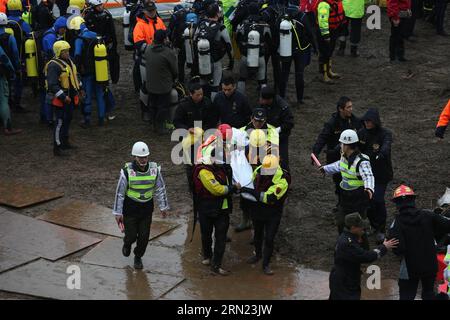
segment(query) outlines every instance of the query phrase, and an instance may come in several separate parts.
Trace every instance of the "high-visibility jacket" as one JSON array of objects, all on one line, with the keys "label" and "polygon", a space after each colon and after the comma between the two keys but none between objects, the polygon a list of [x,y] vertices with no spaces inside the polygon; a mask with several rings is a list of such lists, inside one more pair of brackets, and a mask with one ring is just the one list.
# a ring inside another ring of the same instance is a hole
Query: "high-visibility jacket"
[{"label": "high-visibility jacket", "polygon": [[230,209],[231,199],[229,196],[229,187],[228,189],[229,181],[226,172],[223,166],[207,165],[201,164],[194,167],[193,178],[195,194],[198,200],[198,205],[199,211],[210,211]]},{"label": "high-visibility jacket", "polygon": [[442,112],[440,115],[439,120],[436,127],[447,127],[450,121],[450,99],[447,104],[442,111]]},{"label": "high-visibility jacket", "polygon": [[343,156],[342,156],[339,164],[341,173],[342,179],[340,186],[343,190],[347,190],[349,191],[357,189],[364,186],[364,182],[359,171],[359,166],[362,161],[370,161],[368,157],[363,154],[358,154],[355,159],[351,165],[349,165],[348,160]]},{"label": "high-visibility jacket", "polygon": [[338,0],[339,1],[331,0],[328,0],[320,2],[317,8],[317,21],[321,35],[325,37],[328,36],[330,32],[335,30],[339,28],[345,21],[345,16],[343,8],[342,1]]},{"label": "high-visibility jacket", "polygon": [[[52,105],[59,107],[64,107],[64,102],[60,98],[65,95],[68,95],[70,89],[74,89],[77,93],[80,89],[80,83],[77,74],[77,69],[74,63],[70,60],[67,62],[61,59],[54,58],[47,63],[44,68],[45,81],[45,85],[48,91],[48,69],[51,64],[55,64],[60,68],[60,72],[58,80],[61,89],[57,92],[55,94],[52,100]],[[78,106],[78,95],[75,95],[74,100],[74,104]]]},{"label": "high-visibility jacket", "polygon": [[126,192],[126,196],[136,202],[144,203],[152,200],[159,168],[156,163],[150,161],[148,168],[146,172],[135,171],[131,162],[125,164],[124,168],[128,174],[128,187]]},{"label": "high-visibility jacket", "polygon": [[262,166],[258,166],[254,171],[253,176],[254,185],[256,191],[262,193],[260,201],[267,205],[271,205],[282,204],[286,196],[287,191],[289,187],[290,179],[287,172],[285,171],[279,166],[273,176],[265,175],[261,173]]},{"label": "high-visibility jacket", "polygon": [[137,22],[133,30],[133,40],[135,44],[144,41],[148,45],[152,44],[156,30],[166,30],[166,26],[161,18],[157,17],[155,19],[151,19],[145,16],[143,17],[137,17],[136,20]]},{"label": "high-visibility jacket", "polygon": [[346,17],[352,18],[359,19],[363,17],[365,12],[365,0],[342,0],[343,7],[345,14]]}]

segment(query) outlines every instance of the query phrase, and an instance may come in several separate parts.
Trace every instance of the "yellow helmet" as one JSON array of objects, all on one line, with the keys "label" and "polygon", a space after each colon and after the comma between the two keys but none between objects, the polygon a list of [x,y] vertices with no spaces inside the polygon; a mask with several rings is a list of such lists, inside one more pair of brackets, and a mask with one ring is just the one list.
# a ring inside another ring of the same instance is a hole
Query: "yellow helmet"
[{"label": "yellow helmet", "polygon": [[279,157],[273,154],[269,154],[265,156],[262,163],[262,168],[267,169],[277,169],[279,165]]},{"label": "yellow helmet", "polygon": [[255,147],[261,147],[265,145],[267,140],[265,132],[261,129],[255,129],[250,133],[249,142],[250,144]]},{"label": "yellow helmet", "polygon": [[16,10],[24,11],[23,10],[22,1],[20,0],[8,0],[7,5],[7,9],[11,11]]},{"label": "yellow helmet", "polygon": [[70,44],[66,41],[60,40],[58,41],[56,41],[53,46],[53,50],[54,52],[56,57],[59,58],[61,53],[63,50],[67,50],[71,48]]},{"label": "yellow helmet", "polygon": [[80,28],[81,24],[85,23],[85,20],[80,16],[76,16],[72,18],[71,18],[68,24],[68,29],[73,30],[80,30]]},{"label": "yellow helmet", "polygon": [[[81,10],[83,10],[85,6],[86,2],[85,0],[70,0],[69,2],[69,6],[76,7],[77,7]],[[12,0],[8,0],[10,1]]]}]

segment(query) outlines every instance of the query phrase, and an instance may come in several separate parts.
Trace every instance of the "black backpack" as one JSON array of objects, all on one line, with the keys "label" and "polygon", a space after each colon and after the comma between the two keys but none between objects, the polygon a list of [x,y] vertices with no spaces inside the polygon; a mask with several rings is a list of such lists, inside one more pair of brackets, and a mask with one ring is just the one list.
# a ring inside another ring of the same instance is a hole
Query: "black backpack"
[{"label": "black backpack", "polygon": [[226,52],[226,47],[224,41],[220,40],[216,40],[216,36],[218,32],[219,32],[225,28],[222,24],[205,20],[198,25],[197,34],[195,41],[197,48],[198,41],[201,39],[205,39],[209,41],[210,47],[211,57],[213,62],[216,62],[223,58]]},{"label": "black backpack", "polygon": [[96,38],[89,38],[79,37],[83,42],[83,46],[81,56],[80,71],[79,69],[80,74],[84,75],[89,74],[95,74],[95,63],[94,48],[98,43],[98,39]]},{"label": "black backpack", "polygon": [[186,23],[185,21],[187,13],[186,9],[181,9],[177,11],[171,16],[168,29],[170,30],[169,38],[173,45],[177,48],[182,48],[183,44],[183,33],[186,27]]},{"label": "black backpack", "polygon": [[19,22],[18,22],[14,20],[8,20],[8,22],[7,27],[12,29],[14,33],[14,37],[16,41],[18,50],[19,52],[19,59],[22,60],[24,49],[24,36],[21,22],[23,22],[22,18]]}]

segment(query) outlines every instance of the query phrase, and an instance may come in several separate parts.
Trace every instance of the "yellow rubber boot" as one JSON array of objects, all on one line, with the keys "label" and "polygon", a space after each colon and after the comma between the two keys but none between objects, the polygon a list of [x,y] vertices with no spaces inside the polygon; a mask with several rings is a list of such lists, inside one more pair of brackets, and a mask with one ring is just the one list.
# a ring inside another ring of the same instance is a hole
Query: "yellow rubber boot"
[{"label": "yellow rubber boot", "polygon": [[323,73],[322,71],[323,77],[322,82],[326,83],[327,84],[333,84],[333,80],[330,77],[328,71],[328,64],[323,64],[322,67]]},{"label": "yellow rubber boot", "polygon": [[330,59],[327,65],[328,75],[331,79],[338,79],[342,77],[337,73],[334,73],[332,70],[332,60]]}]

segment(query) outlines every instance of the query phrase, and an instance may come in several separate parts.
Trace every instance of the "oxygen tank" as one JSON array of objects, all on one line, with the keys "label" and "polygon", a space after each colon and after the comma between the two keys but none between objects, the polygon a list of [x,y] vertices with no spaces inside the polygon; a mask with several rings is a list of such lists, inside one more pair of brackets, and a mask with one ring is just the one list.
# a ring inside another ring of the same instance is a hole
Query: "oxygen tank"
[{"label": "oxygen tank", "polygon": [[292,27],[290,21],[285,18],[284,17],[280,24],[280,38],[279,51],[280,57],[281,59],[286,58],[290,58],[292,54],[292,33],[291,31]]},{"label": "oxygen tank", "polygon": [[130,19],[130,15],[131,13],[128,9],[128,8],[124,11],[123,16],[123,27],[124,41],[125,49],[130,51],[133,50],[133,45],[129,40]]},{"label": "oxygen tank", "polygon": [[108,84],[109,78],[108,67],[107,54],[107,50],[105,44],[104,44],[99,41],[97,44],[94,48],[95,68],[96,82],[100,84]]},{"label": "oxygen tank", "polygon": [[210,52],[210,44],[208,40],[206,39],[200,39],[197,44],[199,60],[199,72],[200,76],[208,76],[212,74],[212,70]]},{"label": "oxygen tank", "polygon": [[184,41],[185,50],[186,54],[186,62],[188,65],[192,65],[193,63],[193,57],[191,43],[190,33],[190,29],[188,26],[184,31],[183,35]]},{"label": "oxygen tank", "polygon": [[248,42],[247,51],[247,67],[257,69],[259,66],[259,61],[260,39],[260,35],[258,31],[256,30],[251,30],[248,34],[248,39],[247,44]]},{"label": "oxygen tank", "polygon": [[38,77],[37,64],[36,48],[36,44],[34,39],[28,39],[25,41],[25,45],[26,67],[26,72],[28,77]]}]

